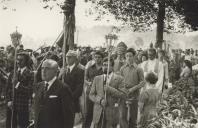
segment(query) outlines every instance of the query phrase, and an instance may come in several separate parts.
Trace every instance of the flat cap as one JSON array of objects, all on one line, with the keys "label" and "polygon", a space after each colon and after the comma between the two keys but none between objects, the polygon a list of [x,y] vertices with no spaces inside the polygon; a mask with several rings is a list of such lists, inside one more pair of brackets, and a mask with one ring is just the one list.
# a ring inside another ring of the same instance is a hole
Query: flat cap
[{"label": "flat cap", "polygon": [[73,57],[71,56],[76,57],[77,57],[77,52],[73,50],[69,50],[66,55],[66,57],[70,57],[68,56]]},{"label": "flat cap", "polygon": [[24,51],[20,51],[16,54],[18,55],[27,56],[29,56],[28,52]]}]

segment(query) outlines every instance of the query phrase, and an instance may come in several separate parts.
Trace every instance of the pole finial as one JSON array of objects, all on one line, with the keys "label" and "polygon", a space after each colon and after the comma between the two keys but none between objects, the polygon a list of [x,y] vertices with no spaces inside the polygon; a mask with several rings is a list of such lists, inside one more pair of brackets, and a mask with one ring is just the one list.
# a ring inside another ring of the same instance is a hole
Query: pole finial
[{"label": "pole finial", "polygon": [[18,26],[16,26],[16,31],[17,33]]}]

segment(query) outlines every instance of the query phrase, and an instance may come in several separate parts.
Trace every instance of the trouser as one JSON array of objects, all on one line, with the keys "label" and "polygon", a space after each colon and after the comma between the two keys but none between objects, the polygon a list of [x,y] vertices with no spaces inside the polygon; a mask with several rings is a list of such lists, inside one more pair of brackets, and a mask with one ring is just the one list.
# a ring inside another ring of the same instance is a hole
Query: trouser
[{"label": "trouser", "polygon": [[112,121],[109,121],[105,119],[102,119],[105,117],[101,116],[99,122],[98,123],[94,123],[94,128],[117,128],[117,124],[113,124]]},{"label": "trouser", "polygon": [[[29,111],[15,111],[14,109],[13,113],[13,117],[12,126],[13,126],[12,128],[17,128],[17,126],[20,128],[27,128],[27,127],[29,124]],[[12,113],[12,110],[8,107],[7,106],[6,119],[6,128],[11,128]]]},{"label": "trouser", "polygon": [[85,114],[82,126],[82,128],[90,128],[92,123],[93,117],[93,111],[94,103],[89,99],[89,95],[87,93],[85,97],[86,98],[85,105]]},{"label": "trouser", "polygon": [[120,121],[120,128],[137,128],[137,122],[138,106],[138,100],[132,100],[131,104],[130,105],[130,116],[129,123],[127,119],[128,109],[125,102],[127,101],[123,100],[120,102],[119,108],[120,118],[119,117]]}]

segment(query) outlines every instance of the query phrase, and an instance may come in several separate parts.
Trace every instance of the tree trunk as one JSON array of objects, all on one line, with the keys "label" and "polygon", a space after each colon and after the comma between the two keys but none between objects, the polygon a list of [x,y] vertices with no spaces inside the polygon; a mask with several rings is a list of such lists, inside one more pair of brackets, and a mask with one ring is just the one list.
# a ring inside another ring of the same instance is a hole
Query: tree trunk
[{"label": "tree trunk", "polygon": [[157,27],[156,38],[156,42],[155,47],[158,48],[162,48],[163,38],[164,23],[165,15],[165,1],[163,0],[159,0],[158,5],[159,3],[159,9],[157,19]]}]

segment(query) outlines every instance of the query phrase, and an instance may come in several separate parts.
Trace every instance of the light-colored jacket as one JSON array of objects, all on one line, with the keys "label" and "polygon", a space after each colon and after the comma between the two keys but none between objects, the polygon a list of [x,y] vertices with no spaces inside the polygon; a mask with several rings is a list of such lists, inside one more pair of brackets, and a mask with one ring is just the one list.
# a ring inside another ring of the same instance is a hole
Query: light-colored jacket
[{"label": "light-colored jacket", "polygon": [[[125,96],[124,92],[118,89],[122,86],[123,82],[123,78],[120,76],[114,73],[113,73],[111,78],[110,79],[109,85],[106,90],[107,94],[107,104],[105,108],[105,117],[107,121],[112,121],[114,115],[113,111],[112,111],[115,106],[116,103],[118,103],[119,98],[124,98]],[[102,113],[104,109],[101,104],[100,105],[101,100],[105,98],[105,88],[104,90],[105,85],[103,84],[104,82],[104,75],[99,75],[101,76],[96,76],[94,79],[89,96],[89,97],[94,103],[93,121],[95,124],[99,123],[99,121],[102,115]]]}]

